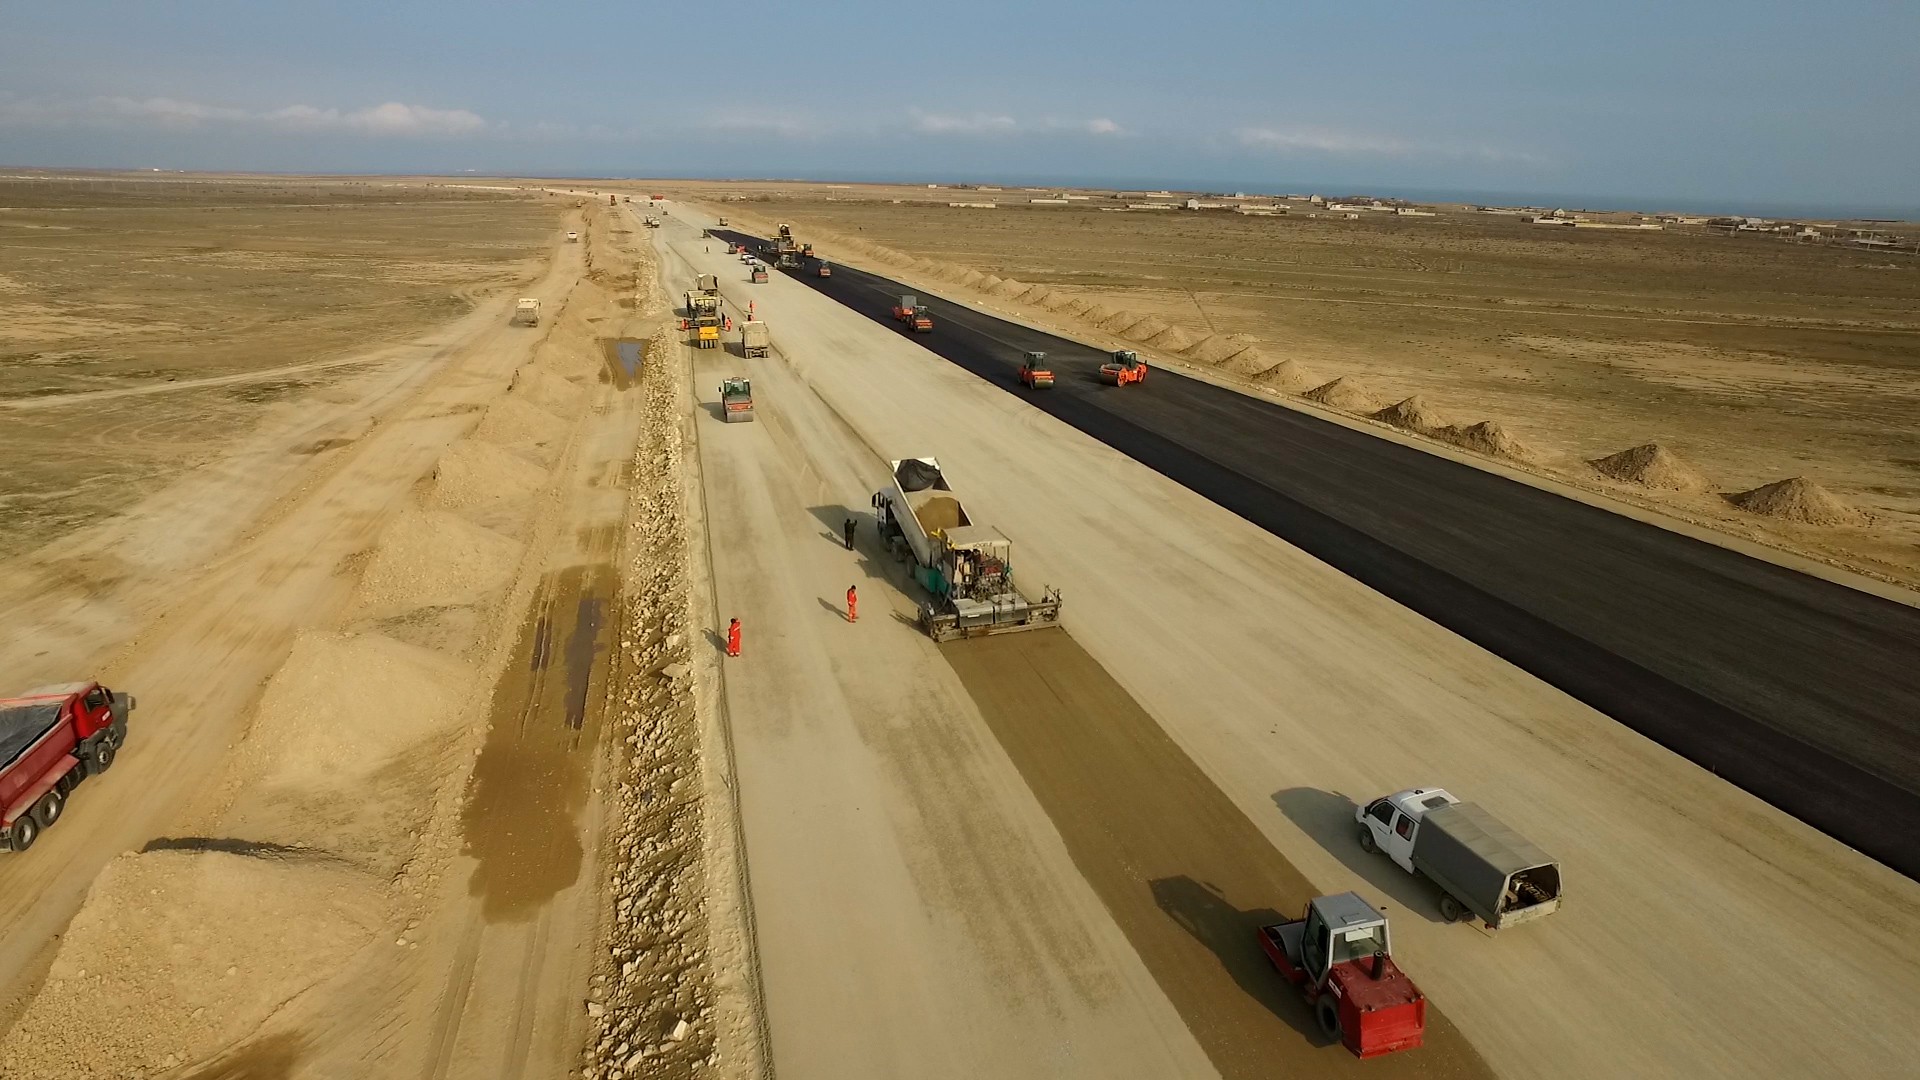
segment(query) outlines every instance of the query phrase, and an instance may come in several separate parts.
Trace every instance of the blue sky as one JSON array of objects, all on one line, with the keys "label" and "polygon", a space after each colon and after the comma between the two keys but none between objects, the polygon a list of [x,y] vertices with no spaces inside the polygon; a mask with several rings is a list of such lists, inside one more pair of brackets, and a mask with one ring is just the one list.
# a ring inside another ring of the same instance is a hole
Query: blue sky
[{"label": "blue sky", "polygon": [[446,171],[911,179],[1118,179],[1260,189],[1510,191],[1691,204],[1920,207],[1920,2],[1878,2],[1452,3],[948,3],[854,2],[683,4],[445,0],[296,4],[245,0],[7,4],[0,30],[0,164],[298,171]]}]

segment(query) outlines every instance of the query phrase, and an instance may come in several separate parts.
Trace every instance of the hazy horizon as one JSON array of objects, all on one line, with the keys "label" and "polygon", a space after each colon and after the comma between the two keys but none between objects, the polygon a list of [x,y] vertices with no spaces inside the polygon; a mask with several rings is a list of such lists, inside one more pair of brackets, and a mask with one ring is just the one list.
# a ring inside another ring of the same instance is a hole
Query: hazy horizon
[{"label": "hazy horizon", "polygon": [[1723,4],[1627,2],[1600,19],[1584,5],[1473,3],[1434,13],[1365,0],[1339,8],[1223,0],[1200,18],[1173,18],[1156,5],[1070,3],[1039,7],[986,0],[914,40],[933,47],[882,48],[901,9],[864,0],[820,8],[765,8],[709,31],[690,28],[675,10],[575,1],[536,8],[491,2],[388,5],[352,0],[313,10],[189,0],[163,6],[108,0],[14,10],[0,63],[0,160],[16,166],[302,173],[746,177],[1166,186],[1232,190],[1525,195],[1531,200],[1650,210],[1694,208],[1791,216],[1920,216],[1920,70],[1906,49],[1920,34],[1920,6],[1859,2],[1820,9],[1763,1],[1729,14]]}]

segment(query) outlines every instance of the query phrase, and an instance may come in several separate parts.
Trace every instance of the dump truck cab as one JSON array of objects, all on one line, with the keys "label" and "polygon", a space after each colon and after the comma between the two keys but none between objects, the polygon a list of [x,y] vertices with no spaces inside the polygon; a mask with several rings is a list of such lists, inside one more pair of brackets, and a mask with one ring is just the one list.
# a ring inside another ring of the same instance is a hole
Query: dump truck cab
[{"label": "dump truck cab", "polygon": [[1323,1033],[1363,1059],[1422,1045],[1426,999],[1414,984],[1392,961],[1390,932],[1386,916],[1356,893],[1349,892],[1312,899],[1301,919],[1262,926],[1258,932],[1260,945],[1278,971],[1303,993]]},{"label": "dump truck cab", "polygon": [[130,695],[114,692],[97,682],[87,681],[41,687],[10,697],[0,697],[0,846],[17,853],[29,848],[41,832],[63,816],[67,797],[84,780],[110,769],[127,737],[128,716],[136,704]]}]

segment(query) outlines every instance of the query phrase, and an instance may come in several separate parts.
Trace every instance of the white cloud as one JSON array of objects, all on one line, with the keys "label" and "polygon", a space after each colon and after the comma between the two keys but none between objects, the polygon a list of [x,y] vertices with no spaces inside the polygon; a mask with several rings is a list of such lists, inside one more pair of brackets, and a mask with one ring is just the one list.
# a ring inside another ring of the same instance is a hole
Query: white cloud
[{"label": "white cloud", "polygon": [[459,109],[447,110],[393,102],[351,111],[296,104],[263,114],[261,118],[268,126],[283,130],[307,132],[340,132],[388,137],[465,135],[480,132],[487,127],[486,121],[473,112]]},{"label": "white cloud", "polygon": [[1237,130],[1234,134],[1243,147],[1256,150],[1336,157],[1471,159],[1498,162],[1538,164],[1543,160],[1534,154],[1475,144],[1412,140],[1375,133],[1311,127],[1251,127]]},{"label": "white cloud", "polygon": [[1125,130],[1113,120],[1105,118],[1096,118],[1087,122],[1086,129],[1090,134],[1099,135],[1117,135],[1126,134]]},{"label": "white cloud", "polygon": [[998,114],[976,113],[962,115],[929,113],[915,108],[912,112],[915,129],[928,134],[979,136],[1013,134],[1020,130],[1020,123],[1012,117]]},{"label": "white cloud", "polygon": [[101,97],[82,100],[50,101],[33,99],[0,101],[0,126],[51,128],[153,128],[176,131],[227,128],[309,133],[327,132],[379,137],[459,136],[481,133],[491,126],[481,116],[464,109],[440,109],[394,101],[351,111],[300,104],[260,111],[165,98]]},{"label": "white cloud", "polygon": [[703,127],[709,130],[743,134],[761,135],[792,139],[809,138],[827,133],[828,127],[812,116],[757,107],[728,107],[715,110],[707,114]]}]

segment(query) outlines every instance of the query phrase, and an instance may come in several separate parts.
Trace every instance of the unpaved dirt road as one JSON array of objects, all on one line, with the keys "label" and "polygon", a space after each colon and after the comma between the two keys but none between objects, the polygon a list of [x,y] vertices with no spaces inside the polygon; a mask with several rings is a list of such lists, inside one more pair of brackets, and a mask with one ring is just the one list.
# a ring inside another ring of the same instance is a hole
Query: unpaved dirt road
[{"label": "unpaved dirt road", "polygon": [[[787,366],[863,444],[889,456],[936,454],[973,513],[1015,539],[1023,581],[1065,588],[1065,628],[1318,891],[1356,888],[1393,909],[1401,960],[1498,1074],[1568,1076],[1893,1074],[1920,1049],[1920,1038],[1900,1015],[1920,989],[1920,887],[1774,810],[1192,493],[789,279],[747,286],[738,259],[680,244],[693,268],[715,272],[736,307],[753,297]],[[1359,851],[1350,818],[1356,803],[1401,787],[1443,784],[1516,823],[1568,866],[1569,905],[1547,922],[1496,938],[1438,921],[1432,888]],[[843,587],[816,598],[808,639],[834,631],[830,610]],[[836,833],[812,834],[813,859],[843,848]],[[1811,997],[1785,971],[1820,971],[1821,992]],[[749,640],[798,632],[749,624]],[[762,369],[779,409],[777,364]],[[1260,898],[1232,896],[1236,912],[1260,907]],[[1837,920],[1852,929],[1837,939],[1822,928]],[[793,918],[819,918],[822,910],[807,903]],[[820,425],[795,428],[810,443]]]},{"label": "unpaved dirt road", "polygon": [[[194,1075],[430,1077],[567,1075],[579,1067],[589,1021],[582,1005],[605,962],[593,949],[610,909],[603,872],[603,728],[624,568],[620,558],[641,408],[600,344],[650,317],[626,291],[644,255],[590,211],[581,245],[555,243],[542,279],[486,300],[468,317],[369,361],[367,374],[266,423],[231,452],[66,549],[35,554],[6,567],[5,599],[19,617],[0,641],[0,666],[29,680],[94,670],[114,685],[137,686],[142,708],[121,765],[27,855],[0,861],[0,979],[9,994],[0,1070],[10,1077],[121,1075],[205,1067]],[[546,318],[537,330],[507,325],[516,295],[541,297]],[[108,1031],[90,1037],[76,1019],[97,1002]],[[221,952],[268,928],[257,955]],[[243,937],[204,936],[216,923]]]},{"label": "unpaved dirt road", "polygon": [[[694,353],[693,374],[718,627],[738,616],[744,625],[745,655],[724,668],[725,700],[735,740],[743,821],[775,1073],[783,1077],[1211,1076],[1207,1060],[1070,863],[1066,852],[933,645],[904,622],[913,605],[890,586],[870,528],[852,553],[841,546],[841,524],[863,514],[864,495],[878,462],[779,362],[745,362],[716,351]],[[756,422],[730,425],[716,418],[718,382],[745,369],[755,379]],[[866,596],[858,624],[846,624],[843,595],[852,584]],[[701,242],[680,227],[665,236],[676,253],[699,252]]]}]

